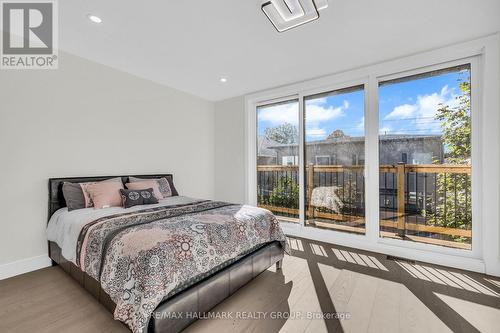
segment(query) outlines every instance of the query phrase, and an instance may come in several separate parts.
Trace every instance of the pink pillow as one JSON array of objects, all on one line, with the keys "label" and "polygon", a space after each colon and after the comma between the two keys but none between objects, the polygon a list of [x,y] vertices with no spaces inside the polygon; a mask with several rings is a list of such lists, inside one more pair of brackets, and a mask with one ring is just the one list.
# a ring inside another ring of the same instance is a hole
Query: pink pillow
[{"label": "pink pillow", "polygon": [[122,200],[120,192],[120,189],[123,189],[123,186],[121,182],[98,182],[100,183],[92,184],[88,185],[86,188],[94,204],[94,209],[99,209],[107,207],[116,207],[122,206]]},{"label": "pink pillow", "polygon": [[157,180],[142,180],[144,181],[140,181],[126,184],[127,189],[138,190],[150,188],[152,188],[154,196],[159,200],[164,199],[163,195],[160,191],[159,186]]},{"label": "pink pillow", "polygon": [[[100,182],[85,182],[87,183],[79,183],[80,187],[81,187],[85,202],[85,208],[93,207],[94,205],[92,199],[89,194],[87,188],[90,185],[96,184]],[[113,178],[102,181],[101,182],[118,182],[121,184],[122,181],[120,177],[115,177],[117,178]]]},{"label": "pink pillow", "polygon": [[88,194],[88,189],[87,189],[89,185],[96,184],[96,182],[89,182],[87,183],[81,183],[79,184],[82,190],[85,202],[85,206],[86,208],[93,207],[94,205],[91,198],[89,192]]}]

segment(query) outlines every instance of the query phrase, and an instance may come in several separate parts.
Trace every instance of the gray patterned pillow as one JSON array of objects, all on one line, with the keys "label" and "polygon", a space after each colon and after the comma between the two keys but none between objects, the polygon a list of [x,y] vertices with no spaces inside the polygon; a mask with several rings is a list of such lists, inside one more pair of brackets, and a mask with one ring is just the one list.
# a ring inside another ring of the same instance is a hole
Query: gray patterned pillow
[{"label": "gray patterned pillow", "polygon": [[164,198],[170,197],[173,196],[178,196],[178,193],[174,186],[172,181],[171,180],[164,177],[163,178],[147,179],[133,177],[129,177],[129,182],[134,183],[134,182],[138,182],[146,180],[156,180],[158,184],[160,192]]},{"label": "gray patterned pillow", "polygon": [[123,208],[129,208],[138,205],[156,204],[158,201],[153,192],[152,187],[147,189],[135,190],[130,190],[120,189],[120,193],[122,198]]}]

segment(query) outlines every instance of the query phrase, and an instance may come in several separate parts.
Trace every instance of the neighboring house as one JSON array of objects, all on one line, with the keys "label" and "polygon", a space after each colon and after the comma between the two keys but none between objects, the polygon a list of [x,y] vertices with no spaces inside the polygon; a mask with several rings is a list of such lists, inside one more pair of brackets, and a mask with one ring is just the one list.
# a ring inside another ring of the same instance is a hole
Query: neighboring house
[{"label": "neighboring house", "polygon": [[[380,165],[394,165],[402,162],[408,164],[421,164],[444,163],[444,144],[440,135],[381,135],[379,149]],[[307,164],[320,165],[363,165],[365,160],[364,137],[350,137],[337,130],[326,139],[306,142],[306,157]],[[269,156],[273,155],[273,165],[298,165],[298,144],[273,144],[267,141],[261,141],[267,145],[261,150]],[[380,207],[385,211],[394,211],[396,204],[396,192],[394,174],[386,173],[380,173]],[[417,189],[427,188],[428,194],[435,190],[431,187],[435,182],[435,176],[430,175],[426,178],[408,177],[407,182],[407,187],[409,191],[408,208],[416,207],[415,194]],[[344,176],[341,172],[337,177],[323,178],[323,186],[336,186],[345,187]],[[274,187],[275,182],[271,176],[271,180],[266,179],[267,184],[261,184],[261,195],[267,195]],[[357,197],[351,207],[353,209],[361,209],[363,195]],[[315,179],[315,189],[322,181],[318,175]],[[363,193],[362,184],[355,185],[360,193]],[[259,161],[264,161],[265,156],[259,156]]]},{"label": "neighboring house", "polygon": [[279,143],[264,136],[259,136],[257,146],[258,156],[257,165],[274,165],[278,164],[277,161],[277,151],[272,149],[267,148],[270,146],[274,146],[279,145]]},{"label": "neighboring house", "polygon": [[[440,163],[444,163],[444,146],[440,135],[381,135],[380,140],[379,152],[380,158],[380,164],[396,164],[402,162],[409,164],[430,164],[434,161]],[[343,135],[331,136],[324,140],[312,141],[306,143],[306,156],[307,164],[322,165],[360,165],[364,164],[365,157],[364,144],[364,137],[351,137]],[[265,148],[261,151],[267,155],[261,157],[259,149],[259,161],[264,160],[264,158],[272,155],[275,162],[269,164],[290,165],[297,164],[298,154],[298,144],[270,144],[267,141]],[[265,163],[259,163],[260,166]]]}]

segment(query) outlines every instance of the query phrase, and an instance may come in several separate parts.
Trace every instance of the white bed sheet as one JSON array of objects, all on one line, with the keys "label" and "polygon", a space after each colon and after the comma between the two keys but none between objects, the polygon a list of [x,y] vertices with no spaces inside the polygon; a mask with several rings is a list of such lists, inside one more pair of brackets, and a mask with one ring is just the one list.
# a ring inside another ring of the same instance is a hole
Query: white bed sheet
[{"label": "white bed sheet", "polygon": [[64,258],[76,264],[76,245],[80,232],[85,224],[96,219],[107,216],[119,213],[136,211],[148,208],[185,204],[200,200],[182,196],[174,196],[162,200],[157,204],[136,206],[129,208],[113,207],[102,209],[87,208],[70,211],[68,211],[67,207],[57,210],[50,219],[46,231],[48,240],[57,243],[62,250],[62,254]]}]

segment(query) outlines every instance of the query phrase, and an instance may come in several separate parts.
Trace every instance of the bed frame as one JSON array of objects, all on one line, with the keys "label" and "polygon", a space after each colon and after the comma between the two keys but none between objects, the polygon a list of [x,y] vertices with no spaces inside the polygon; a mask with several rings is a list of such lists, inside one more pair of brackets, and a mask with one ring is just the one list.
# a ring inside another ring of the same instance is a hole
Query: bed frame
[{"label": "bed frame", "polygon": [[[234,263],[165,300],[158,305],[149,321],[148,332],[179,332],[196,320],[196,315],[184,315],[188,313],[195,313],[201,315],[209,311],[214,307],[275,263],[277,270],[281,268],[284,251],[279,242],[272,242],[245,256]],[[59,265],[69,275],[91,294],[113,314],[116,305],[101,287],[100,283],[62,256],[60,247],[56,243],[48,241],[49,255],[54,265]],[[66,206],[62,191],[62,182],[83,182],[100,181],[117,177],[121,177],[125,184],[131,176],[76,177],[72,178],[49,178],[49,188],[48,219],[57,210]],[[173,179],[172,174],[155,174],[153,175],[133,175],[133,177],[149,179],[163,177]],[[175,318],[169,314],[174,312],[184,314]]]}]

